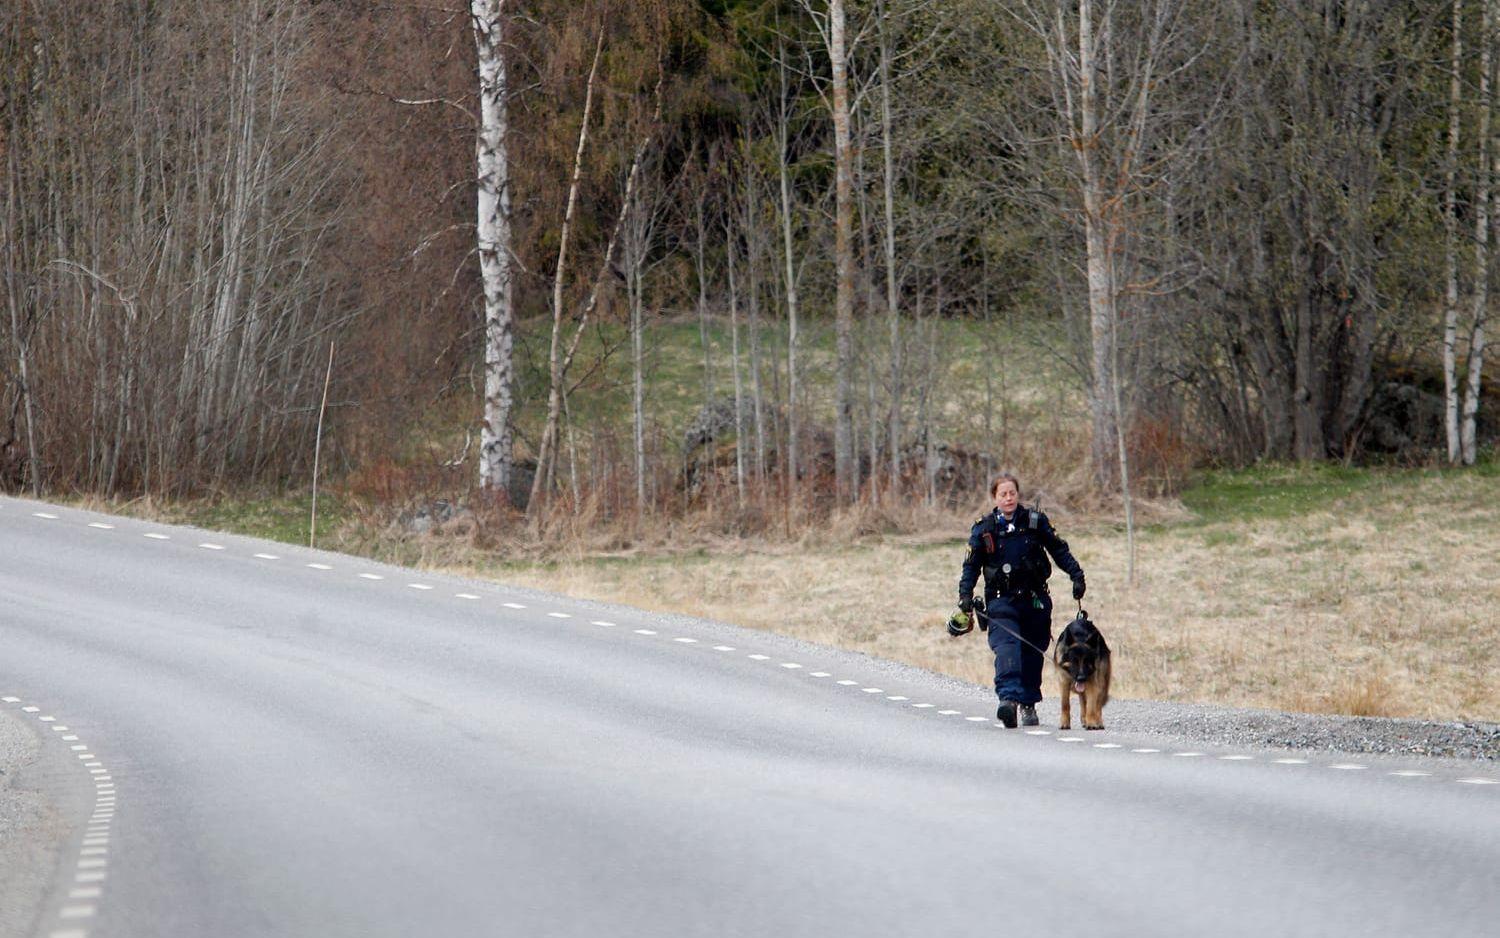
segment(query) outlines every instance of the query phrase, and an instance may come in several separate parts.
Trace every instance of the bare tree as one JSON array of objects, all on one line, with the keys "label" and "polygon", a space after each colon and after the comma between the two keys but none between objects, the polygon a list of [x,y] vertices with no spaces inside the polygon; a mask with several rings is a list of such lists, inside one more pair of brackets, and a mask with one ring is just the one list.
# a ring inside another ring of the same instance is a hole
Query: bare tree
[{"label": "bare tree", "polygon": [[787,318],[787,385],[786,488],[789,502],[796,500],[800,474],[799,445],[798,349],[799,345],[799,294],[800,266],[797,262],[793,232],[793,205],[789,175],[791,132],[794,105],[789,92],[787,50],[784,40],[777,47],[778,99],[773,125],[776,149],[780,201],[779,214],[782,237],[783,281]]},{"label": "bare tree", "polygon": [[[603,49],[604,31],[600,29],[585,89],[585,95],[560,234],[552,287],[552,320],[549,347],[549,369],[547,418],[539,446],[536,470],[528,503],[528,511],[540,503],[544,493],[550,490],[561,417],[564,406],[565,387],[568,361],[564,362],[563,329],[569,248],[591,124],[590,120],[598,68]],[[585,327],[585,317],[580,317],[575,329],[569,351],[574,348]],[[612,237],[605,255],[604,265],[610,262],[616,239]],[[631,186],[627,186],[627,200],[632,195],[635,170],[632,166]],[[621,219],[629,207],[628,202],[622,209]]]},{"label": "bare tree", "polygon": [[637,510],[645,511],[650,501],[647,484],[645,387],[645,331],[646,273],[649,267],[664,201],[668,195],[668,188],[659,177],[660,169],[655,160],[648,160],[642,172],[642,185],[634,187],[624,210],[625,218],[621,239],[621,272],[624,277],[628,309],[632,373],[632,420]]}]

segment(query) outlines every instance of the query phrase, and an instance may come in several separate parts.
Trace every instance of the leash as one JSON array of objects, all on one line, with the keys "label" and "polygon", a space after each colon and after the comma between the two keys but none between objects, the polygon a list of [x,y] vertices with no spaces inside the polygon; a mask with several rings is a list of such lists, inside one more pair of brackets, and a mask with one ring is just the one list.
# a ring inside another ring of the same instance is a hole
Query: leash
[{"label": "leash", "polygon": [[[1033,643],[998,620],[990,618],[979,604],[975,604],[972,611],[979,617],[985,620],[986,628],[997,627],[1039,653],[1045,661],[1064,673],[1068,673],[1053,661],[1051,656],[1047,654],[1046,650]],[[1078,604],[1079,613],[1083,613],[1083,608],[1080,600]]]}]

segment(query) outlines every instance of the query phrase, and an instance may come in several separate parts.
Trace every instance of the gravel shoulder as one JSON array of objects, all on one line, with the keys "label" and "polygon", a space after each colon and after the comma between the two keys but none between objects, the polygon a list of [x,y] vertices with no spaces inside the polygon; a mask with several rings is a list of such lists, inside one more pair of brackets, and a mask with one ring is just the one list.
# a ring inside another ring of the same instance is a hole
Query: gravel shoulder
[{"label": "gravel shoulder", "polygon": [[33,730],[14,715],[0,708],[0,935],[33,935],[56,867],[60,846],[67,833],[60,810],[39,777],[43,760],[40,742]]},{"label": "gravel shoulder", "polygon": [[1281,749],[1334,751],[1346,753],[1493,760],[1500,759],[1500,724],[1318,715],[1120,699],[1109,704],[1106,714],[1111,729],[1187,740],[1211,745],[1268,747]]}]

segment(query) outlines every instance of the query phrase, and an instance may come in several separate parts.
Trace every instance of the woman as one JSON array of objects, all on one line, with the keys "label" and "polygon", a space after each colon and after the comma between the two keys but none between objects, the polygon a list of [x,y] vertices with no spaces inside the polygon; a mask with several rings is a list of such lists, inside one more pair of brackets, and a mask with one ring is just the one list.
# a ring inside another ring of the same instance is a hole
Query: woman
[{"label": "woman", "polygon": [[1046,583],[1052,572],[1047,555],[1071,577],[1073,599],[1081,601],[1086,590],[1083,570],[1043,513],[1020,505],[1021,487],[1016,475],[1001,473],[989,485],[995,509],[979,518],[971,530],[959,585],[959,610],[968,615],[977,603],[972,593],[982,570],[985,580],[981,622],[987,621],[989,642],[995,656],[995,689],[1000,702],[996,717],[1008,728],[1016,727],[1018,712],[1023,726],[1037,726],[1035,704],[1040,701],[1043,652],[1050,642],[1050,618],[1052,603]]}]

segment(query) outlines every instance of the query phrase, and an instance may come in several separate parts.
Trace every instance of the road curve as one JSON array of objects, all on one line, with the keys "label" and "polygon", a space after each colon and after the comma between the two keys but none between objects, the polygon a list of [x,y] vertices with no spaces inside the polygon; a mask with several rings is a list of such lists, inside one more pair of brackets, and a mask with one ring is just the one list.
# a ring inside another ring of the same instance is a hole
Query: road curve
[{"label": "road curve", "polygon": [[0,709],[30,723],[58,764],[56,801],[73,817],[32,933],[39,936],[654,936],[1080,934],[1095,936],[1232,935],[1486,935],[1500,927],[1500,790],[1493,767],[1421,769],[1402,763],[1179,747],[1108,733],[1033,735],[999,729],[983,696],[921,671],[758,633],[384,566],[353,558],[0,497]]}]

